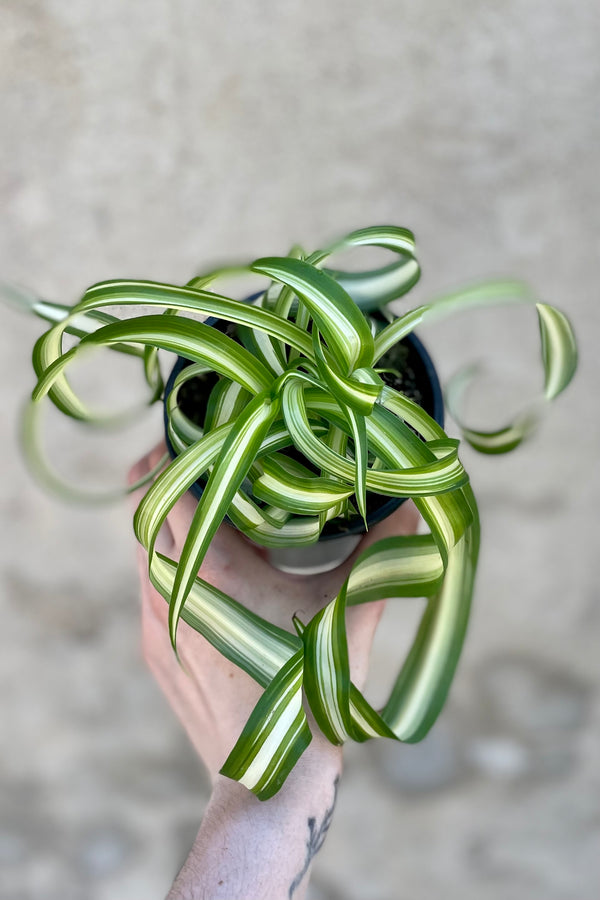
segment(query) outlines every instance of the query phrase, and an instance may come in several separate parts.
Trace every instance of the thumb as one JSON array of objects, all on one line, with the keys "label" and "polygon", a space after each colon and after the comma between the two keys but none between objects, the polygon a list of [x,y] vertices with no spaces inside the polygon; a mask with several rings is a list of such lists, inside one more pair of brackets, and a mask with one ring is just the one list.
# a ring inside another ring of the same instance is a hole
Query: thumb
[{"label": "thumb", "polygon": [[376,630],[386,605],[385,599],[356,606],[346,609],[346,617],[348,648],[352,680],[360,690],[365,683],[369,666],[369,659],[372,645]]}]

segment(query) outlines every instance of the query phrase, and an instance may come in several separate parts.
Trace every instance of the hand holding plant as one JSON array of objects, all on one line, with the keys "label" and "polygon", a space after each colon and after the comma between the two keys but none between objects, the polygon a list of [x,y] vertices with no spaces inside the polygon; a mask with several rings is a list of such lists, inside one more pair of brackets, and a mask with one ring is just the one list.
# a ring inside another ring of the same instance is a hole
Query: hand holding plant
[{"label": "hand holding plant", "polygon": [[[142,602],[142,641],[145,660],[214,781],[262,693],[257,683],[223,656],[207,641],[183,621],[178,640],[179,665],[168,637],[168,608],[163,598],[149,582],[147,555],[138,543],[138,555]],[[290,576],[273,568],[241,534],[230,526],[222,525],[214,537],[199,574],[207,582],[239,600],[247,608],[281,628],[288,630],[295,614],[309,620],[336,596],[351,570],[357,555],[378,540],[395,535],[410,534],[416,530],[418,515],[412,504],[404,504],[391,516],[374,527],[362,540],[355,554],[333,571],[305,577]],[[349,609],[346,620],[352,681],[361,689],[366,679],[372,640],[386,601],[382,600]],[[184,495],[168,516],[160,536],[160,551],[172,558],[178,559],[196,508],[194,498],[189,493]],[[132,484],[143,479],[164,459],[164,445],[159,445],[133,467],[128,478]],[[319,751],[341,758],[341,750],[320,737]],[[132,496],[136,507],[145,490],[141,487]]]},{"label": "hand holding plant", "polygon": [[[173,652],[168,633],[168,606],[148,580],[148,559],[143,547],[137,544],[142,603],[142,640],[145,660],[209,772],[213,790],[195,844],[169,895],[169,900],[192,896],[259,896],[265,899],[287,897],[299,900],[304,896],[312,861],[321,846],[331,823],[339,780],[343,767],[342,748],[327,741],[312,722],[313,740],[278,794],[266,806],[230,779],[219,777],[219,772],[262,693],[256,681],[230,662],[199,634],[182,621],[178,637],[179,664]],[[281,628],[289,628],[295,613],[310,619],[335,596],[350,572],[356,556],[379,539],[415,532],[419,513],[408,502],[364,536],[354,555],[333,571],[305,577],[289,576],[273,568],[260,552],[235,529],[224,524],[216,532],[198,575],[229,595],[240,599],[244,606]],[[386,601],[382,600],[349,609],[346,618],[352,680],[361,690],[366,679],[372,640]],[[178,560],[197,504],[189,492],[180,499],[167,518],[158,540],[160,552]],[[161,444],[135,465],[129,474],[130,484],[141,481],[161,464],[165,447]],[[136,507],[145,490],[140,487],[132,496]]]}]

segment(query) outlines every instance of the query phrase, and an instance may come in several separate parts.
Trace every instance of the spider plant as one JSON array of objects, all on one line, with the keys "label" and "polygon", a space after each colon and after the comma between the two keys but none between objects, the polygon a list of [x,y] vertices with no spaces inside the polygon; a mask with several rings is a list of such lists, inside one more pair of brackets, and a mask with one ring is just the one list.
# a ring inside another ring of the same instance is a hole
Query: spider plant
[{"label": "spider plant", "polygon": [[[140,357],[150,392],[149,403],[165,399],[169,440],[177,455],[151,482],[134,516],[135,535],[148,552],[148,578],[169,604],[169,632],[175,652],[179,619],[186,621],[265,689],[222,771],[265,799],[275,794],[312,738],[301,698],[305,695],[318,727],[334,743],[382,736],[413,743],[425,737],[444,704],[461,651],[468,621],[479,547],[478,509],[454,439],[414,400],[385,381],[385,358],[415,327],[460,308],[512,300],[535,304],[539,321],[546,400],[553,400],[568,384],[577,365],[574,336],[565,314],[536,300],[528,288],[517,282],[490,282],[395,315],[370,315],[408,292],[420,277],[413,236],[407,229],[389,226],[360,229],[325,249],[308,254],[295,247],[287,257],[271,257],[193,278],[185,287],[144,281],[108,281],[92,286],[72,308],[28,298],[31,309],[54,323],[35,345],[33,360],[38,380],[25,419],[25,450],[36,471],[56,488],[60,483],[39,449],[38,418],[44,397],[71,418],[96,425],[101,418],[84,404],[66,378],[69,365],[90,348],[105,347]],[[360,555],[339,594],[310,621],[293,620],[289,632],[269,623],[197,575],[212,538],[225,517],[257,544],[268,547],[312,545],[331,520],[367,519],[367,496],[413,500],[430,530],[427,534],[381,539]],[[376,711],[351,681],[345,627],[345,607],[382,598],[425,597],[423,618],[385,706]],[[157,551],[157,535],[177,500],[197,482],[203,488],[179,561]],[[487,433],[463,428],[464,439],[482,452],[499,453],[514,448],[533,427],[537,406],[499,431]],[[391,264],[371,271],[345,272],[325,266],[333,252],[360,247],[381,247],[393,253]],[[261,276],[269,285],[250,303],[215,292],[216,279],[239,274]],[[213,378],[202,422],[186,414],[179,399],[193,379]],[[157,351],[169,351],[188,360],[165,398]],[[138,314],[121,320],[107,310],[138,308]],[[197,318],[212,317],[231,326],[220,329]],[[65,350],[64,335],[75,335],[75,345]]]}]

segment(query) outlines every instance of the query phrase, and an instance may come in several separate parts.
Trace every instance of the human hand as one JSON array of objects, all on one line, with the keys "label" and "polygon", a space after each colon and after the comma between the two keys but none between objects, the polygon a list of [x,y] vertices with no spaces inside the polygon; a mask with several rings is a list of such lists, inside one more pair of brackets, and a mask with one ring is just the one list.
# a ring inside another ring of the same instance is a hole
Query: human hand
[{"label": "human hand", "polygon": [[[178,650],[183,666],[178,663],[169,640],[167,603],[148,581],[147,554],[138,544],[138,558],[142,597],[142,641],[145,660],[214,780],[234,745],[262,692],[262,688],[242,670],[226,659],[203,637],[181,620],[178,626]],[[222,525],[213,539],[200,570],[201,577],[275,625],[293,631],[292,618],[295,613],[306,623],[336,595],[350,572],[357,555],[377,540],[395,534],[410,534],[416,530],[418,514],[412,503],[405,503],[390,517],[370,530],[349,559],[332,571],[316,575],[300,576],[286,574],[272,567],[262,551],[229,525]],[[371,644],[386,601],[381,601],[348,608],[346,615],[348,643],[352,679],[359,689],[366,679]],[[179,557],[197,502],[189,492],[180,500],[167,519],[159,538],[159,550],[174,559]],[[136,464],[128,475],[131,483],[140,479],[156,466],[166,451],[162,443]],[[320,747],[325,754],[339,753],[318,732],[313,739],[313,751]],[[133,494],[136,506],[144,491]]]}]

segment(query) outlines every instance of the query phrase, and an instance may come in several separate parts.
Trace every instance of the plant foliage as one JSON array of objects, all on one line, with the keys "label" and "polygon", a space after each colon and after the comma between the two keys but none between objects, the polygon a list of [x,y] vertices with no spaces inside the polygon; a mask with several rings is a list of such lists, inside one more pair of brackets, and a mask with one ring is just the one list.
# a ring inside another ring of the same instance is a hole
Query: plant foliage
[{"label": "plant foliage", "polygon": [[[420,277],[412,233],[392,226],[360,229],[324,250],[307,255],[296,247],[288,257],[268,257],[232,271],[268,278],[269,285],[251,304],[222,295],[213,290],[216,279],[232,270],[218,270],[195,278],[183,287],[144,281],[107,281],[91,287],[73,308],[25,298],[32,310],[55,324],[36,343],[32,359],[38,379],[26,417],[26,451],[37,472],[55,487],[60,483],[39,449],[37,422],[42,401],[47,397],[67,416],[94,424],[102,418],[76,395],[66,375],[71,362],[91,348],[104,346],[140,357],[153,403],[164,396],[157,351],[170,351],[188,360],[166,401],[169,438],[178,455],[152,482],[134,517],[135,535],[148,552],[149,579],[169,603],[169,630],[174,649],[181,617],[265,689],[222,771],[265,799],[276,793],[311,738],[301,699],[305,695],[318,726],[332,743],[383,736],[414,742],[424,737],[442,708],[456,668],[468,621],[479,546],[479,523],[476,503],[458,452],[458,445],[418,404],[386,383],[377,367],[382,357],[415,327],[459,308],[511,300],[536,303],[528,288],[516,282],[488,283],[413,309],[378,328],[368,314],[407,293]],[[328,520],[366,514],[368,492],[395,498],[413,498],[431,532],[427,535],[386,538],[362,553],[339,594],[309,622],[295,622],[296,634],[277,628],[197,576],[211,539],[225,517],[264,548],[314,544]],[[375,711],[351,681],[345,625],[346,606],[414,595],[426,598],[422,620],[384,709]],[[547,401],[557,396],[569,383],[576,366],[575,338],[565,315],[548,305],[537,303]],[[155,549],[159,530],[178,499],[198,480],[204,487],[179,560],[172,560]],[[497,453],[514,448],[532,428],[535,411],[490,434],[463,428],[464,438],[482,452]],[[383,248],[394,253],[392,264],[367,272],[345,272],[325,266],[333,252],[366,246]],[[192,378],[216,372],[202,425],[183,413],[178,398]],[[238,340],[197,319],[199,315],[235,324]],[[121,320],[109,310],[144,307],[144,312]],[[72,349],[64,349],[67,332],[77,339]],[[450,398],[456,404],[461,383]]]}]

